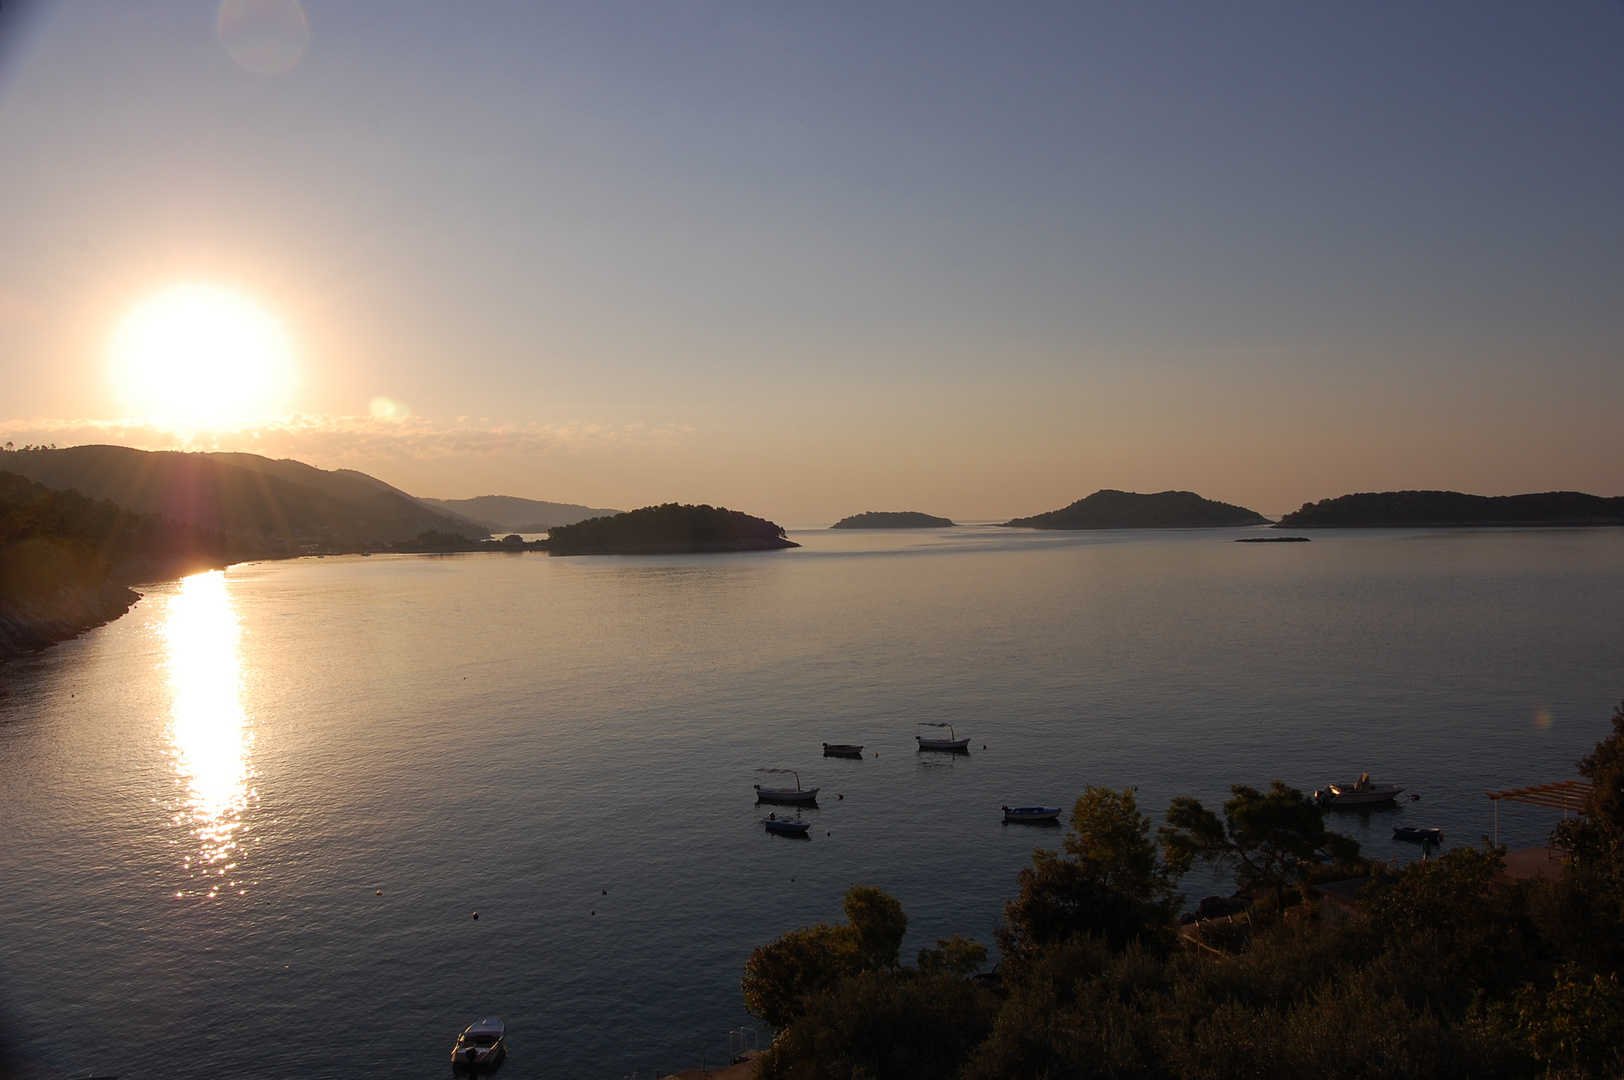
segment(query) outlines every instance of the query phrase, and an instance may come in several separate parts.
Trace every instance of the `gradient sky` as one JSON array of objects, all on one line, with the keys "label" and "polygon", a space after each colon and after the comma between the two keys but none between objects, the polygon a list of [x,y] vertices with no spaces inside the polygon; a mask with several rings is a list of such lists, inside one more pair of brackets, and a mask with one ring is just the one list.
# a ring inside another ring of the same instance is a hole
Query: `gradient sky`
[{"label": "gradient sky", "polygon": [[[309,45],[291,71],[255,74],[235,62],[216,30],[216,3],[46,3],[0,30],[0,440],[239,448],[365,470],[422,496],[509,494],[622,508],[669,500],[717,502],[789,522],[819,522],[867,509],[918,509],[969,520],[1043,512],[1102,488],[1184,488],[1272,513],[1345,491],[1433,486],[1493,494],[1562,488],[1624,494],[1624,4],[1307,4],[443,3],[305,0]],[[105,375],[110,336],[133,304],[178,282],[212,283],[251,298],[282,323],[301,371],[290,419],[178,434],[124,415]],[[368,415],[380,395],[410,408],[405,421]]]}]

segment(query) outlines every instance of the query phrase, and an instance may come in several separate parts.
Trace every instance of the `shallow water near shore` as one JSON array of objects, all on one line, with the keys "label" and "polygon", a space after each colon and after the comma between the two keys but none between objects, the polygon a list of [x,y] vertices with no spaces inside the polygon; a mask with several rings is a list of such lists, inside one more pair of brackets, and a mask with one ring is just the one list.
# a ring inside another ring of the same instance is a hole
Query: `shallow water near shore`
[{"label": "shallow water near shore", "polygon": [[[1394,823],[1441,826],[1451,847],[1495,829],[1486,791],[1570,777],[1624,693],[1624,530],[1324,531],[1307,544],[1234,544],[1247,530],[1048,534],[973,527],[905,532],[792,531],[802,549],[749,555],[558,559],[534,554],[331,558],[245,565],[153,588],[118,622],[0,670],[0,1029],[45,1076],[92,1070],[124,1076],[444,1076],[456,1030],[488,1013],[508,1021],[511,1052],[500,1076],[619,1077],[721,1062],[743,1014],[737,984],[749,949],[792,927],[840,916],[840,894],[854,881],[895,893],[911,916],[905,955],[956,931],[988,942],[1017,870],[1061,831],[1000,824],[1000,803],[1069,805],[1086,784],[1137,785],[1141,807],[1158,817],[1176,794],[1221,803],[1231,783],[1282,779],[1305,790],[1368,772],[1423,799],[1333,820],[1378,857],[1417,855],[1389,838]],[[822,790],[808,841],[766,835],[751,795],[759,767],[788,767]],[[1541,842],[1558,815],[1520,806],[1501,811],[1500,838],[1513,847]],[[948,722],[973,741],[968,757],[914,752],[920,721]],[[865,743],[862,760],[822,758],[822,741]],[[1200,872],[1184,882],[1192,899],[1215,888]]]}]

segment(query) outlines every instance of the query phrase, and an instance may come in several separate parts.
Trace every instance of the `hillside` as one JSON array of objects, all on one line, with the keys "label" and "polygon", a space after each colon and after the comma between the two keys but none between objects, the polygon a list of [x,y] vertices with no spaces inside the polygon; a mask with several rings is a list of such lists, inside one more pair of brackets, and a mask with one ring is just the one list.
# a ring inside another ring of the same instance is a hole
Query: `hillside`
[{"label": "hillside", "polygon": [[1377,493],[1356,493],[1308,504],[1280,519],[1279,528],[1377,527],[1570,526],[1624,524],[1624,497],[1607,498],[1576,492],[1553,492],[1507,496],[1481,496],[1449,491],[1397,491]]},{"label": "hillside", "polygon": [[835,523],[831,528],[838,529],[891,529],[952,527],[955,523],[949,519],[933,516],[919,512],[878,512],[870,511],[847,517]]},{"label": "hillside", "polygon": [[552,529],[546,542],[549,553],[556,555],[597,554],[668,554],[773,550],[800,546],[786,539],[783,528],[775,523],[732,510],[704,505],[681,505],[672,503],[589,520]]},{"label": "hillside", "polygon": [[1093,529],[1225,527],[1268,524],[1268,519],[1250,509],[1207,499],[1188,491],[1168,491],[1152,494],[1141,494],[1105,489],[1058,510],[1006,522],[1004,526],[1057,530],[1078,530]]},{"label": "hillside", "polygon": [[429,507],[375,478],[349,470],[330,472],[296,462],[235,453],[150,452],[115,446],[92,445],[61,449],[0,451],[0,467],[59,490],[75,490],[95,500],[107,500],[135,513],[157,514],[252,543],[270,553],[284,553],[308,546],[367,546],[411,539],[428,530],[479,538],[490,530]]},{"label": "hillside", "polygon": [[494,532],[510,532],[533,533],[545,532],[554,527],[571,524],[594,517],[615,515],[622,512],[611,508],[592,508],[575,504],[565,504],[507,496],[492,495],[450,500],[419,498],[418,502],[481,524]]},{"label": "hillside", "polygon": [[96,501],[74,492],[55,491],[14,473],[0,472],[0,660],[61,641],[123,614],[137,597],[125,584],[221,566],[234,558],[251,556],[220,534],[152,515],[135,514],[106,501]]}]

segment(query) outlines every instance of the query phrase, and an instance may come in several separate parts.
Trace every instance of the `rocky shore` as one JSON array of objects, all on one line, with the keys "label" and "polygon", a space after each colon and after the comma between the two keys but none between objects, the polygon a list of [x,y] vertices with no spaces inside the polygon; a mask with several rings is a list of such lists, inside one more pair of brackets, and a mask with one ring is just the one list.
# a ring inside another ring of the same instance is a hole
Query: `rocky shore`
[{"label": "rocky shore", "polygon": [[124,614],[140,598],[140,594],[126,586],[110,580],[95,588],[64,586],[48,596],[17,599],[6,604],[0,612],[0,662],[43,649],[58,642],[74,638],[85,631],[104,624]]}]

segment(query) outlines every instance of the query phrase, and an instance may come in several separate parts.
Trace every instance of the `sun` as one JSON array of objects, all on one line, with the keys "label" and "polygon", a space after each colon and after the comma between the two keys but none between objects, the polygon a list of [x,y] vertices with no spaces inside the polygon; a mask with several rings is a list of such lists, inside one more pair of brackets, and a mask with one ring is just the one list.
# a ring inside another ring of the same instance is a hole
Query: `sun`
[{"label": "sun", "polygon": [[284,408],[293,388],[294,368],[290,346],[277,321],[255,303],[231,291],[206,285],[180,285],[154,296],[135,307],[118,326],[110,352],[111,380],[124,405],[140,418],[181,423],[204,424],[274,417]]}]

